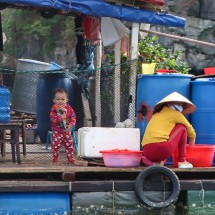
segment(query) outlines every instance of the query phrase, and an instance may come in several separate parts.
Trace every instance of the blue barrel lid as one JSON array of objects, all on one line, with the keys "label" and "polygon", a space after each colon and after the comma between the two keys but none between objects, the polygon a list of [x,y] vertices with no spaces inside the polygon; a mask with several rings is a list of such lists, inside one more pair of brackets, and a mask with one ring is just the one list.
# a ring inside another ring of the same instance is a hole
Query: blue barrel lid
[{"label": "blue barrel lid", "polygon": [[176,73],[162,74],[158,73],[160,74],[152,74],[154,75],[148,74],[138,74],[138,78],[149,78],[153,77],[166,78],[170,78],[168,77],[172,78],[176,77],[176,78],[180,77],[181,78],[191,78],[195,75],[188,74]]},{"label": "blue barrel lid", "polygon": [[3,92],[11,92],[8,90],[10,89],[5,86],[1,85],[0,85],[0,91]]},{"label": "blue barrel lid", "polygon": [[202,77],[204,78],[199,78],[192,81],[190,82],[193,84],[215,84],[215,78],[206,78]]}]

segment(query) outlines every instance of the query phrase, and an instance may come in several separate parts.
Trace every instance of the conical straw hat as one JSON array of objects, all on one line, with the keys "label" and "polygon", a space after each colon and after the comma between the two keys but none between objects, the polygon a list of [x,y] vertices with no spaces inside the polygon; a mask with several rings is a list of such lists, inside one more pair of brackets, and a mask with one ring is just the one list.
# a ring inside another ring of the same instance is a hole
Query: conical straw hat
[{"label": "conical straw hat", "polygon": [[164,98],[156,104],[155,103],[154,110],[155,111],[159,111],[166,103],[171,102],[181,102],[185,104],[186,104],[184,110],[181,112],[184,114],[189,114],[195,111],[196,110],[196,106],[190,101],[186,98],[180,94],[176,92],[174,92],[170,94]]}]

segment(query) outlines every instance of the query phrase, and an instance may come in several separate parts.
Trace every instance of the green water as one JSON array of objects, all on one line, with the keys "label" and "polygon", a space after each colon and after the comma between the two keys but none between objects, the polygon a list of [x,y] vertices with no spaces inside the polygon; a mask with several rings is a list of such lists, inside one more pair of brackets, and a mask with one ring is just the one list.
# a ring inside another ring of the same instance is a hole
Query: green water
[{"label": "green water", "polygon": [[80,215],[84,214],[91,215],[215,215],[215,191],[205,191],[202,190],[198,191],[185,191],[181,192],[178,199],[174,205],[173,204],[166,208],[157,210],[150,209],[140,204],[133,204],[132,201],[135,202],[132,195],[129,196],[131,205],[124,203],[129,201],[121,198],[121,204],[119,203],[115,205],[110,202],[106,204],[104,198],[104,204],[97,205],[95,204],[91,204],[83,206],[74,206],[72,210],[72,215]]}]

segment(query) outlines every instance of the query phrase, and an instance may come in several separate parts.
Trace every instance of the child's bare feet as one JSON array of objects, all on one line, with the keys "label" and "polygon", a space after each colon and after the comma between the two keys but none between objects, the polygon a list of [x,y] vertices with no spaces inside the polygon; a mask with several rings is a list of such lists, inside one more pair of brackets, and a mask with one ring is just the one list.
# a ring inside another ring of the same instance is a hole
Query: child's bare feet
[{"label": "child's bare feet", "polygon": [[73,158],[71,159],[69,159],[68,162],[70,164],[74,164],[75,163],[75,159]]}]

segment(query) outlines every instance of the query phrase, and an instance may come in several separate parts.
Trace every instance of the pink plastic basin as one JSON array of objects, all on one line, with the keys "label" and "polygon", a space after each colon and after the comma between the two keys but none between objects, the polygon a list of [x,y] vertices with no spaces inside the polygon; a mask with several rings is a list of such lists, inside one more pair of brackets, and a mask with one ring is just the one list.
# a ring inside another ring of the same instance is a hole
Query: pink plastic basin
[{"label": "pink plastic basin", "polygon": [[140,163],[142,155],[142,151],[132,150],[103,150],[99,152],[102,153],[103,158],[105,166],[110,167],[136,167],[140,165]]}]

